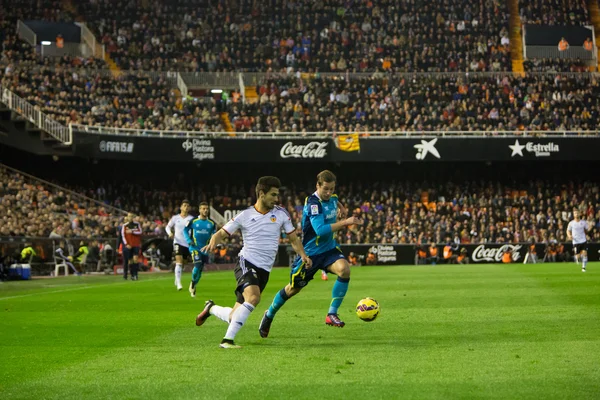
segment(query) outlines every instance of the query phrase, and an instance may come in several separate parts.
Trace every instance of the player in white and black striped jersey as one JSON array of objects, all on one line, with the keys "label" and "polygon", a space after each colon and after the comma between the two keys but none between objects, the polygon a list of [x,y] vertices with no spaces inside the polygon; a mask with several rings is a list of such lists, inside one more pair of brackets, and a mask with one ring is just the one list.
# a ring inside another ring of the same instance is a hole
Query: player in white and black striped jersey
[{"label": "player in white and black striped jersey", "polygon": [[582,267],[582,272],[586,272],[586,268],[588,259],[587,254],[587,243],[586,232],[589,231],[589,226],[587,221],[580,219],[580,212],[575,209],[573,213],[574,219],[569,222],[567,229],[567,236],[569,240],[572,240],[574,253],[577,261],[577,255],[581,253]]},{"label": "player in white and black striped jersey", "polygon": [[234,338],[260,300],[262,292],[266,286],[278,249],[282,228],[285,232],[293,249],[309,267],[313,264],[306,254],[300,239],[295,232],[295,228],[288,213],[284,208],[276,206],[279,201],[279,188],[281,184],[278,178],[269,176],[259,178],[256,188],[257,200],[255,205],[245,210],[230,221],[213,236],[208,244],[200,251],[205,252],[213,251],[222,240],[240,229],[243,239],[243,247],[240,252],[238,263],[234,271],[237,283],[236,290],[236,302],[233,308],[215,305],[211,300],[206,301],[204,309],[196,318],[196,326],[202,325],[209,316],[213,315],[229,324],[227,331],[219,347],[224,348],[239,348],[234,342]]}]

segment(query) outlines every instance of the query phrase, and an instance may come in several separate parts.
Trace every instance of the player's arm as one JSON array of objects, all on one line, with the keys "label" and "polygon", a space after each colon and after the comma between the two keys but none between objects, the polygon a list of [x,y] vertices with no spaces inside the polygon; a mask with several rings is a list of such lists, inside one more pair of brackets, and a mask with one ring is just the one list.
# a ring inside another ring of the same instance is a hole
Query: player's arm
[{"label": "player's arm", "polygon": [[244,217],[244,211],[224,225],[223,227],[212,236],[208,244],[201,249],[201,252],[206,253],[210,251],[214,251],[217,245],[221,244],[225,238],[229,237],[239,229],[241,228],[242,224],[242,220]]},{"label": "player's arm", "polygon": [[567,229],[566,233],[567,235],[568,240],[572,240],[572,236],[571,232],[572,228],[571,223],[569,223]]},{"label": "player's arm", "polygon": [[212,236],[208,244],[201,249],[200,251],[204,253],[212,252],[217,246],[218,245],[222,243],[224,239],[230,236],[230,234],[222,228],[218,232],[213,235]]},{"label": "player's arm", "polygon": [[306,254],[304,248],[300,239],[295,232],[292,232],[287,234],[290,244],[296,253],[299,255],[306,266],[308,268],[312,267],[312,261]]},{"label": "player's arm", "polygon": [[183,235],[186,242],[191,250],[198,250],[195,245],[194,247],[193,232],[193,223],[190,219],[186,225],[183,230]]},{"label": "player's arm", "polygon": [[143,232],[141,224],[142,223],[136,222],[136,230],[135,228],[132,232],[134,235],[141,236]]},{"label": "player's arm", "polygon": [[121,230],[121,235],[123,243],[127,248],[130,248],[130,246],[127,242],[126,236],[125,231],[126,233],[126,226],[127,225],[123,224]]},{"label": "player's arm", "polygon": [[346,218],[348,214],[348,210],[347,209],[341,202],[338,202],[338,218],[340,219],[344,219]]},{"label": "player's arm", "polygon": [[321,208],[319,206],[318,213],[315,214],[311,209],[310,221],[313,228],[318,236],[323,236],[333,232],[335,232],[347,226],[357,224],[361,224],[362,220],[358,218],[353,216],[331,224],[326,224]]},{"label": "player's arm", "polygon": [[173,238],[173,234],[172,229],[174,226],[174,218],[176,217],[172,217],[168,223],[165,229],[166,232],[169,238]]}]

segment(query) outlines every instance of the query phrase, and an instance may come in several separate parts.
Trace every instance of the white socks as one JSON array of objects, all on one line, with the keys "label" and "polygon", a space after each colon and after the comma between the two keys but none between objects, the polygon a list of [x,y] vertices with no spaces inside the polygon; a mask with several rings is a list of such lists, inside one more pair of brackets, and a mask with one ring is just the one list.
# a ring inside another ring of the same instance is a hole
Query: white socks
[{"label": "white socks", "polygon": [[587,265],[588,260],[587,255],[586,255],[582,257],[582,268],[585,269]]},{"label": "white socks", "polygon": [[226,323],[230,323],[229,318],[232,311],[232,307],[224,307],[216,305],[213,305],[210,309],[210,314],[225,322]]},{"label": "white socks", "polygon": [[180,285],[181,287],[181,279],[182,273],[183,267],[182,269],[182,264],[177,263],[175,269],[175,285],[179,287]]},{"label": "white socks", "polygon": [[244,324],[253,310],[254,310],[254,306],[248,302],[244,302],[241,306],[237,308],[233,315],[225,336],[224,339],[230,340],[234,340],[235,336]]}]

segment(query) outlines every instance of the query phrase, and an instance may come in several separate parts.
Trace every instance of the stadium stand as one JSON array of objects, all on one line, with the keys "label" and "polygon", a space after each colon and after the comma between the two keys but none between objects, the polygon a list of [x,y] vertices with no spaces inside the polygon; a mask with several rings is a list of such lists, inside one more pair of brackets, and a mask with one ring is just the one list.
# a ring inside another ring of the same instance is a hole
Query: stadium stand
[{"label": "stadium stand", "polygon": [[[483,70],[492,70],[493,61],[499,61],[503,70],[510,69],[507,45],[500,42],[508,36],[508,13],[504,2],[489,0],[468,1],[458,0],[430,3],[421,8],[415,1],[390,2],[348,1],[337,0],[324,3],[310,1],[286,2],[279,0],[210,3],[202,0],[163,2],[142,1],[122,2],[96,0],[79,3],[79,10],[101,39],[111,56],[122,69],[206,71],[263,71],[269,68],[278,71],[290,68],[306,71],[440,71],[464,70],[472,59],[485,65]],[[448,60],[453,60],[456,66],[448,66]]]},{"label": "stadium stand", "polygon": [[301,132],[305,131],[354,132],[432,131],[557,130],[561,131],[594,129],[593,122],[600,111],[597,93],[599,88],[597,80],[586,75],[533,74],[525,76],[516,76],[508,74],[484,75],[411,76],[389,76],[343,79],[337,77],[305,80],[292,77],[273,78],[258,87],[259,103],[231,106],[230,114],[237,131],[266,131]]},{"label": "stadium stand", "polygon": [[535,0],[533,1],[519,0],[521,21],[524,23],[530,24],[551,25],[590,25],[590,18],[585,0]]}]

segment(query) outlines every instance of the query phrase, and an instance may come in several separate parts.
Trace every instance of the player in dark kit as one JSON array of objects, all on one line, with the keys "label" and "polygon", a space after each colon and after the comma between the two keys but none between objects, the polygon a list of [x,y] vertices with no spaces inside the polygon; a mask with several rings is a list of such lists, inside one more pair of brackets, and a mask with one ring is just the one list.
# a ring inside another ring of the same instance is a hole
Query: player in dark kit
[{"label": "player in dark kit", "polygon": [[124,279],[127,279],[128,271],[129,266],[131,270],[131,280],[138,280],[139,262],[138,258],[140,250],[142,230],[140,223],[134,220],[134,215],[130,212],[126,217],[123,225],[121,229],[121,235],[123,242],[123,268],[124,266],[123,275]]}]

